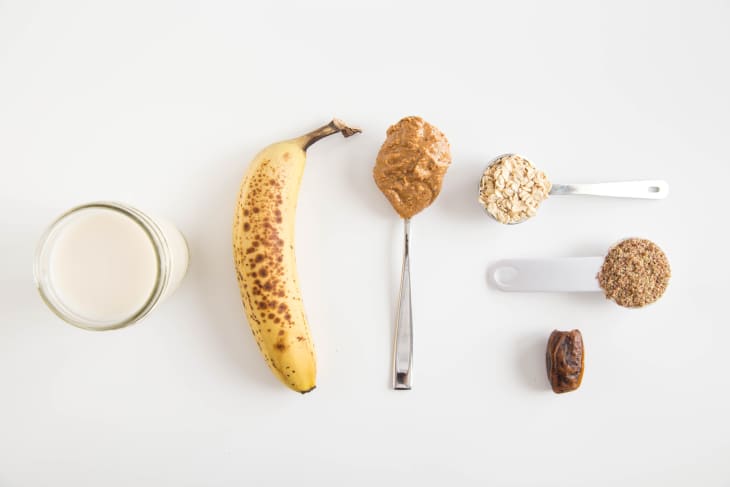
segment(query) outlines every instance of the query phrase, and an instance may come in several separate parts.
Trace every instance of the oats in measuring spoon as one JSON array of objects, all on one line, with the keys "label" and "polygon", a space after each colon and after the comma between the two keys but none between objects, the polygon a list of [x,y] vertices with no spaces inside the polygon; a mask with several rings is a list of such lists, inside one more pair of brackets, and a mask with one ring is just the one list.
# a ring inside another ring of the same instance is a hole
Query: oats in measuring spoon
[{"label": "oats in measuring spoon", "polygon": [[480,193],[479,200],[487,211],[498,221],[506,224],[519,223],[535,215],[539,206],[548,196],[552,186],[545,173],[537,169],[530,161],[516,154],[510,154],[501,157],[485,170],[480,181]]}]

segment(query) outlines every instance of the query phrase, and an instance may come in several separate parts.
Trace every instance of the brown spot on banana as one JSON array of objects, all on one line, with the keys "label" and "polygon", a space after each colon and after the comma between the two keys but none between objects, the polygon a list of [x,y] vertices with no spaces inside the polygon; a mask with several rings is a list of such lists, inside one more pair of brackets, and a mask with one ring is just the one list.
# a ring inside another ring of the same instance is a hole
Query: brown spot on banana
[{"label": "brown spot on banana", "polygon": [[[328,124],[297,138],[273,144],[262,150],[250,164],[241,184],[234,217],[233,232],[234,262],[244,308],[254,336],[266,362],[277,377],[290,388],[303,393],[313,390],[316,382],[316,364],[314,350],[299,289],[294,251],[294,225],[299,186],[306,159],[306,149],[318,140],[336,133],[341,133],[346,137],[359,132],[338,120],[334,120]],[[269,332],[274,327],[284,327],[292,332],[286,334],[282,328],[277,334]],[[296,376],[287,378],[285,370],[298,370]]]}]

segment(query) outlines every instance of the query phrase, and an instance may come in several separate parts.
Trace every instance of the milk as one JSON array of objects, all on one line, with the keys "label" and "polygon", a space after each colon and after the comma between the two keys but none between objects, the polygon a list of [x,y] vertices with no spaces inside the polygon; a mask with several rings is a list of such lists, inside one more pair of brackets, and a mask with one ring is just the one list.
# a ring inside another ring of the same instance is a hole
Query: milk
[{"label": "milk", "polygon": [[90,328],[110,328],[134,319],[144,310],[144,314],[172,292],[180,282],[187,268],[188,252],[184,238],[174,226],[164,220],[154,220],[134,210],[121,206],[121,211],[112,207],[88,206],[73,211],[58,221],[50,231],[42,245],[36,277],[42,293],[51,307],[63,318],[75,324]]}]

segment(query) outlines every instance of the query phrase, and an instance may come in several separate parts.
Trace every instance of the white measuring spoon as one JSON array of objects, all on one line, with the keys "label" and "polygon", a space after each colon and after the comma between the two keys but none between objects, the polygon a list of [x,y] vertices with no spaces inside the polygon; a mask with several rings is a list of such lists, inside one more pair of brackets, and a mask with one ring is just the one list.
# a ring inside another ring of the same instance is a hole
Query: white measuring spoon
[{"label": "white measuring spoon", "polygon": [[[488,278],[490,283],[502,291],[513,292],[602,292],[617,304],[629,308],[639,308],[650,304],[661,298],[667,288],[672,273],[667,257],[657,245],[647,239],[635,238],[627,238],[610,247],[605,257],[589,257],[526,259],[506,259],[498,261],[488,268]],[[599,274],[604,272],[608,274],[599,280]]]},{"label": "white measuring spoon", "polygon": [[489,268],[488,275],[490,282],[500,290],[510,292],[602,292],[597,276],[604,262],[604,257],[570,257],[568,258],[519,259],[506,259],[498,261]]},{"label": "white measuring spoon", "polygon": [[[669,192],[669,186],[667,182],[663,180],[635,180],[629,181],[594,183],[552,184],[549,195],[556,195],[563,196],[567,195],[596,196],[620,198],[645,199],[663,199],[667,197]],[[499,156],[490,161],[485,170],[505,157],[516,155],[512,153],[508,153]],[[528,219],[526,218],[519,221],[510,223],[511,224],[516,224],[524,222]],[[493,218],[495,217],[489,213],[485,207],[485,211]],[[481,190],[481,179],[480,181],[480,192]]]}]

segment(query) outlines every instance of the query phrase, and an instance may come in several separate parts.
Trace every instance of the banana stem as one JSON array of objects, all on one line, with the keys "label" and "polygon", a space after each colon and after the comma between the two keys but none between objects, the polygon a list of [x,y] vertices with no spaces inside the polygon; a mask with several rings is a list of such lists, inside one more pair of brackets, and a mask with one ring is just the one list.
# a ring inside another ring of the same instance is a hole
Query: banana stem
[{"label": "banana stem", "polygon": [[336,133],[341,133],[345,137],[349,137],[362,131],[360,129],[349,126],[339,119],[333,119],[331,122],[296,139],[296,140],[300,142],[302,149],[306,151],[311,145],[321,139]]}]

